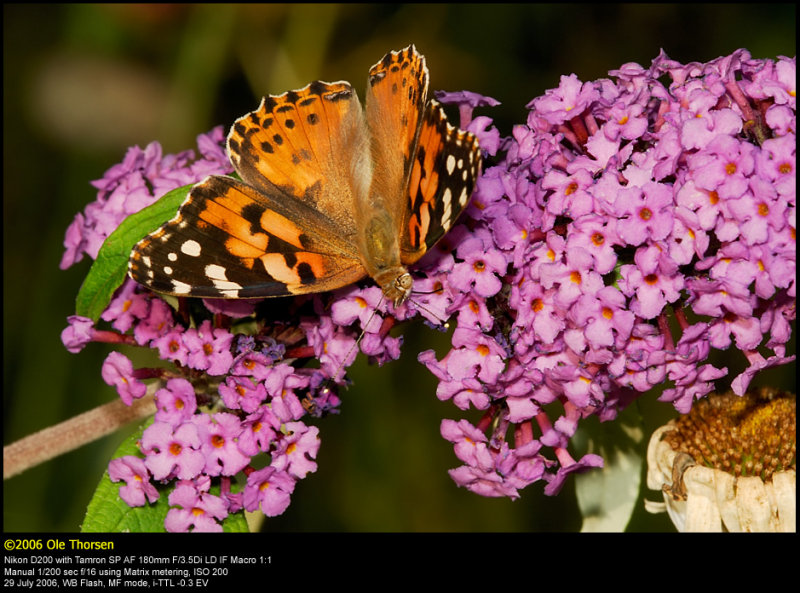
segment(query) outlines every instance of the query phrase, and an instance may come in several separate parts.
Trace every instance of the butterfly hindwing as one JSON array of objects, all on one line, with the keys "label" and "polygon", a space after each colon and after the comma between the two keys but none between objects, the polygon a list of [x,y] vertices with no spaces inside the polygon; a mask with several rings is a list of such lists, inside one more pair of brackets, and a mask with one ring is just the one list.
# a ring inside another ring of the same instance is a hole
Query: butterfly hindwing
[{"label": "butterfly hindwing", "polygon": [[175,218],[141,241],[135,248],[130,261],[130,273],[134,279],[158,292],[183,296],[211,298],[255,298],[317,292],[338,288],[363,278],[366,274],[351,246],[339,238],[335,225],[322,214],[289,195],[270,196],[229,177],[211,176],[193,188]]}]

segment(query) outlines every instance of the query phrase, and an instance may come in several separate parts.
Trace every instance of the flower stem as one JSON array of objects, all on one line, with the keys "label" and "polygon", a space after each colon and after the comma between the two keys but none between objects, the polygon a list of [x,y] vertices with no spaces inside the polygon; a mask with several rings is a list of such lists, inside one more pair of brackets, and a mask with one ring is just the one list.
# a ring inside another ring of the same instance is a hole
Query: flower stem
[{"label": "flower stem", "polygon": [[3,478],[7,479],[35,466],[85,445],[111,433],[129,423],[155,414],[153,394],[157,382],[148,387],[148,392],[143,398],[134,401],[130,407],[118,399],[72,418],[59,424],[44,429],[28,436],[5,447],[3,451]]}]

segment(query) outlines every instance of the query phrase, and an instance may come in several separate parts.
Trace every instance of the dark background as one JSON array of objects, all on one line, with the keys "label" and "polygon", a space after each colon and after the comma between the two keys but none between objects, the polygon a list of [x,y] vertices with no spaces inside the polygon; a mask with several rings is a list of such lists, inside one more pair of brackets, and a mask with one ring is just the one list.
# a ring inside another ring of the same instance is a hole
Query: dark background
[{"label": "dark background", "polygon": [[[588,82],[629,61],[648,66],[661,48],[679,62],[707,61],[745,46],[757,59],[796,55],[795,5],[754,4],[618,5],[211,5],[4,5],[3,24],[3,272],[3,444],[116,398],[116,392],[101,381],[100,366],[110,348],[94,343],[75,356],[64,349],[59,338],[89,264],[85,261],[66,271],[59,270],[65,228],[96,194],[88,182],[122,159],[128,146],[159,140],[167,153],[195,147],[195,136],[255,108],[262,95],[300,87],[313,80],[348,80],[361,89],[369,67],[387,52],[413,42],[428,59],[432,89],[467,89],[495,97],[503,104],[490,112],[504,136],[527,116],[523,105],[571,73]],[[291,506],[282,517],[266,522],[269,530],[318,531],[575,531],[581,524],[571,480],[557,498],[542,495],[543,483],[528,487],[519,501],[484,499],[456,487],[446,472],[460,463],[439,433],[440,419],[463,417],[453,405],[436,400],[434,377],[416,362],[416,352],[434,346],[441,356],[448,348],[447,338],[417,326],[406,328],[403,360],[378,368],[359,362],[350,373],[356,385],[343,395],[342,414],[322,420],[319,471],[298,484]],[[110,455],[128,433],[127,429],[5,482],[3,522],[5,531],[75,531]],[[648,431],[676,413],[649,393],[638,402]],[[638,509],[629,530],[672,531],[665,515],[651,516]],[[794,389],[794,364],[756,380]],[[736,351],[716,365],[742,368]]]}]

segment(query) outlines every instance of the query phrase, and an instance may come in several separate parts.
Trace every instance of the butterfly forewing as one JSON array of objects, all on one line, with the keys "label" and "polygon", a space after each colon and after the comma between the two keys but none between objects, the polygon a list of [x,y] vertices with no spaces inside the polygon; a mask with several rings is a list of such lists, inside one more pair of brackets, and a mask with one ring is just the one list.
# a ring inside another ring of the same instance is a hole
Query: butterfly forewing
[{"label": "butterfly forewing", "polygon": [[137,244],[130,259],[130,274],[134,279],[158,292],[183,296],[211,298],[255,298],[305,293],[333,289],[357,281],[366,275],[355,251],[337,234],[337,230],[324,215],[288,196],[275,196],[264,194],[232,178],[212,176],[194,187],[175,218]]},{"label": "butterfly forewing", "polygon": [[416,146],[419,129],[426,106],[429,76],[424,57],[412,45],[403,50],[390,52],[369,70],[366,97],[366,117],[372,138],[371,151],[375,170],[370,194],[383,200],[397,218],[398,225],[402,217],[402,210],[407,206],[402,198]]},{"label": "butterfly forewing", "polygon": [[264,98],[259,109],[235,121],[228,138],[229,153],[235,168],[245,182],[267,194],[279,189],[324,213],[339,226],[342,234],[355,233],[353,214],[355,206],[352,185],[352,161],[368,142],[365,127],[363,111],[357,96],[351,86],[346,82],[328,83],[317,81],[302,89]]}]

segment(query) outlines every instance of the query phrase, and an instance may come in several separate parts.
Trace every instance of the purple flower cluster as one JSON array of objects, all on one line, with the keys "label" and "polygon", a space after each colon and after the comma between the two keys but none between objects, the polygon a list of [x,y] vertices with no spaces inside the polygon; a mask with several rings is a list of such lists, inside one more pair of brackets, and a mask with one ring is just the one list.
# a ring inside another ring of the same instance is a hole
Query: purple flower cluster
[{"label": "purple flower cluster", "polygon": [[[336,411],[340,400],[328,387],[340,383],[359,348],[379,364],[398,358],[403,339],[387,335],[393,324],[420,315],[434,326],[455,314],[452,349],[440,361],[431,350],[418,357],[439,380],[437,397],[484,412],[478,422],[442,420],[441,432],[464,465],[450,472],[456,483],[482,495],[518,497],[520,488],[545,479],[545,493],[556,494],[570,474],[603,465],[597,454],[575,460],[567,449],[581,419],[594,415],[608,421],[641,393],[666,383],[662,398],[684,413],[727,372],[706,362],[711,349],[725,350],[735,343],[751,365],[733,384],[741,394],[757,370],[795,360],[785,350],[795,312],[795,59],[753,60],[744,49],[709,63],[681,65],[660,54],[648,70],[631,63],[610,74],[615,77],[582,84],[574,75],[529,104],[528,120],[504,140],[487,116],[472,117],[473,108],[497,105],[495,100],[468,92],[439,94],[440,101],[459,104],[462,125],[477,135],[484,153],[496,158],[481,176],[464,221],[416,266],[413,298],[396,308],[369,282],[333,293],[279,300],[268,316],[256,301],[203,301],[204,308],[181,301],[176,311],[160,297],[127,279],[101,317],[113,329],[99,329],[88,319],[72,316],[61,338],[72,353],[95,341],[153,348],[168,368],[136,368],[124,354],[110,353],[101,374],[127,404],[151,391],[158,411],[139,442],[143,457],[128,456],[109,463],[110,479],[124,482],[119,495],[131,506],[142,506],[159,498],[157,485],[172,484],[167,530],[219,530],[226,515],[244,509],[276,516],[286,509],[297,481],[316,469],[319,430],[303,420]],[[97,183],[98,197],[68,228],[62,268],[97,253],[104,239],[128,215],[143,208],[170,189],[230,171],[221,128],[199,138],[200,159],[192,151],[163,157],[158,144],[133,149]]]},{"label": "purple flower cluster", "polygon": [[[242,509],[276,517],[288,507],[296,482],[317,469],[314,460],[320,445],[317,428],[300,420],[307,416],[318,417],[337,410],[339,399],[328,387],[340,381],[344,370],[355,358],[357,337],[363,330],[362,350],[379,363],[398,358],[401,340],[387,335],[393,319],[374,311],[380,300],[380,289],[353,287],[342,291],[332,308],[324,306],[320,296],[295,298],[289,320],[265,319],[256,313],[257,302],[205,300],[201,315],[190,314],[185,302],[176,311],[161,298],[127,278],[101,316],[112,329],[98,329],[90,319],[72,315],[61,339],[71,352],[78,352],[89,342],[119,343],[154,349],[161,360],[173,363],[169,368],[135,368],[131,360],[120,352],[110,352],[103,365],[101,375],[127,405],[149,392],[145,380],[157,379],[151,386],[157,409],[154,421],[144,432],[139,446],[144,457],[128,456],[111,461],[108,474],[113,481],[124,481],[119,494],[128,505],[141,506],[160,497],[156,484],[173,483],[165,527],[171,531],[220,531],[223,518]],[[80,260],[85,253],[94,259],[104,240],[126,216],[147,206],[170,189],[197,182],[209,174],[225,174],[231,170],[223,145],[222,128],[199,137],[200,159],[191,151],[163,157],[157,142],[144,149],[131,148],[122,164],[114,166],[95,185],[99,190],[97,200],[78,215],[66,234],[63,268]],[[209,493],[213,479],[221,485],[219,496]],[[245,476],[242,488],[233,486],[236,474]],[[307,361],[318,358],[321,368],[306,368]]]},{"label": "purple flower cluster", "polygon": [[85,254],[94,259],[106,238],[113,232],[126,217],[153,203],[169,191],[188,184],[197,182],[210,174],[223,174],[232,172],[232,166],[222,146],[224,136],[223,127],[217,127],[208,134],[197,137],[200,157],[195,157],[194,151],[188,150],[175,155],[163,156],[161,146],[156,142],[152,142],[143,150],[137,146],[129,149],[123,161],[107,170],[102,179],[92,182],[93,186],[98,189],[97,199],[86,207],[83,213],[79,213],[67,229],[64,245],[66,250],[59,265],[63,270],[82,260]]},{"label": "purple flower cluster", "polygon": [[[785,349],[795,315],[796,225],[795,219],[796,59],[756,60],[741,50],[708,63],[679,64],[661,53],[648,70],[632,62],[610,73],[614,78],[582,83],[575,75],[562,77],[559,87],[528,103],[528,118],[501,147],[502,157],[479,178],[465,225],[453,230],[447,241],[458,246],[448,274],[442,277],[439,307],[458,316],[451,349],[441,361],[429,350],[418,357],[440,381],[436,395],[466,411],[471,407],[485,411],[479,422],[443,420],[440,430],[464,465],[450,472],[456,483],[485,496],[519,497],[518,489],[544,479],[548,495],[559,491],[567,474],[603,464],[596,454],[576,460],[566,451],[581,419],[594,415],[608,421],[640,394],[666,383],[661,398],[685,413],[729,371],[706,362],[711,349],[725,350],[734,345],[750,363],[746,371],[732,380],[735,393],[742,395],[757,370],[794,361]],[[476,98],[461,94],[440,97],[469,110]]]}]

